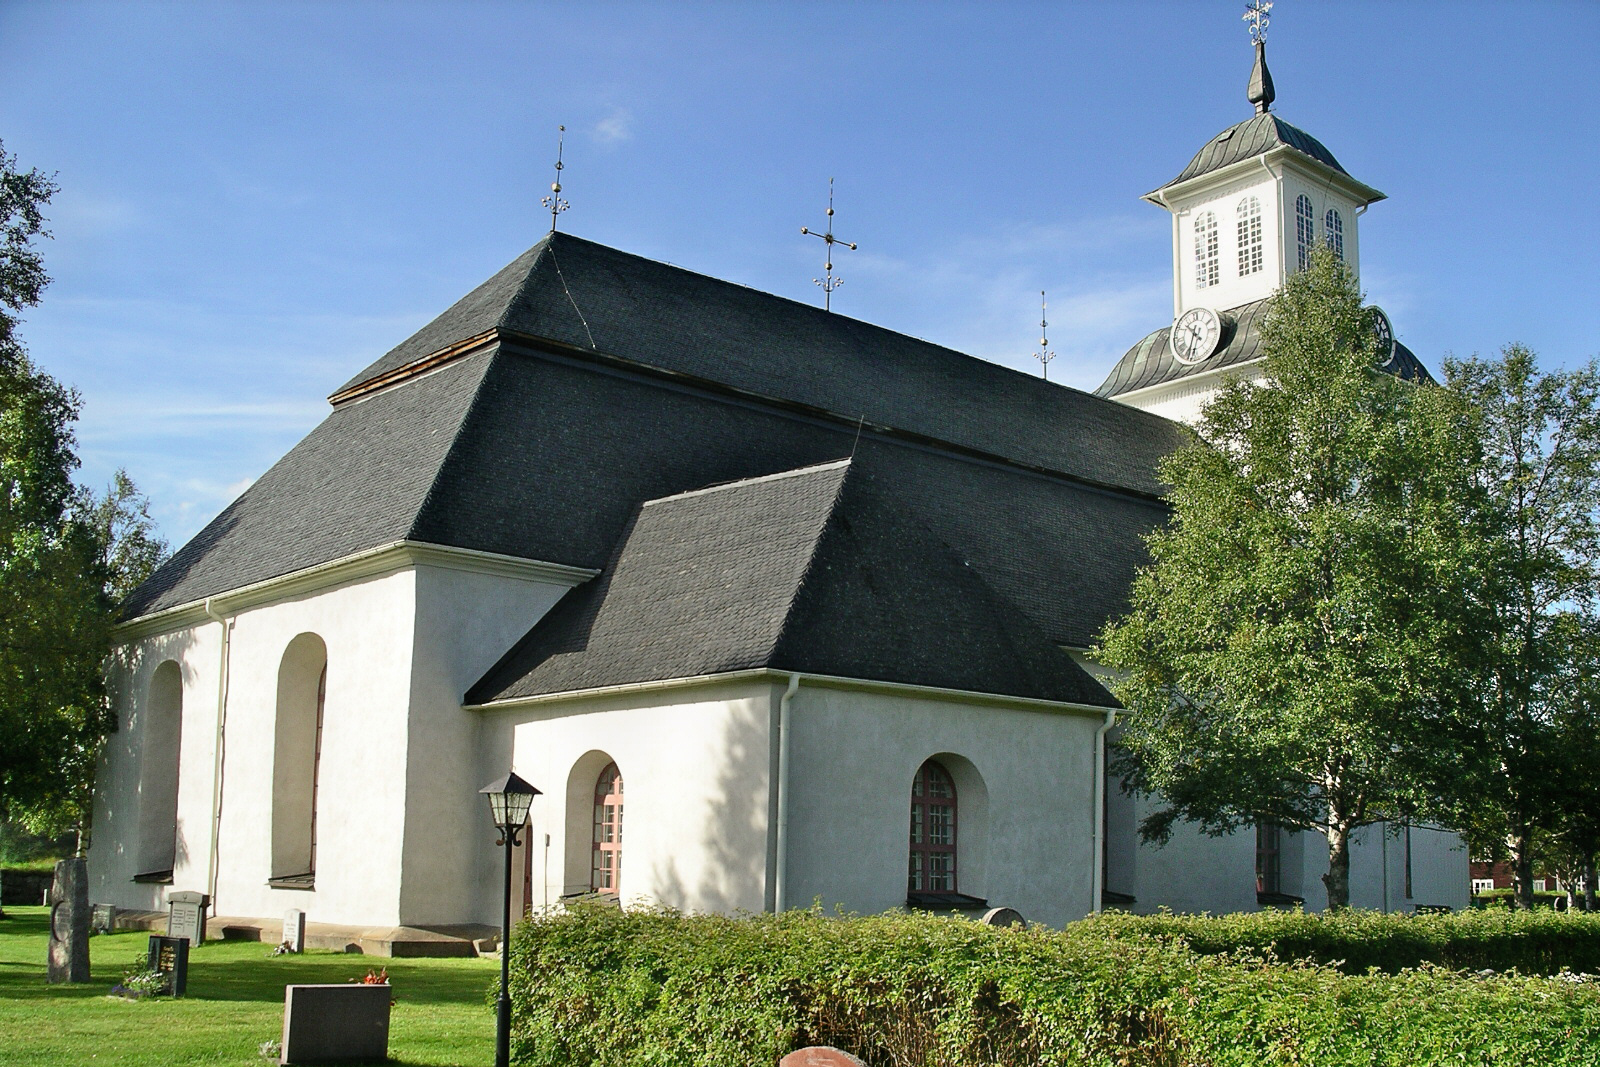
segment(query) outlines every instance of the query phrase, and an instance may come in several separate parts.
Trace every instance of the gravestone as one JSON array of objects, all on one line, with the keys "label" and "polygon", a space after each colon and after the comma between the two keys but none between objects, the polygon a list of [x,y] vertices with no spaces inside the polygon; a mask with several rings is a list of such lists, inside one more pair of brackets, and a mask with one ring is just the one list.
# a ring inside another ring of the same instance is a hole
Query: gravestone
[{"label": "gravestone", "polygon": [[181,996],[185,994],[190,941],[184,937],[151,935],[148,940],[148,967],[162,975],[164,995]]},{"label": "gravestone", "polygon": [[114,905],[104,904],[96,904],[92,906],[91,933],[109,933],[115,930],[116,909]]},{"label": "gravestone", "polygon": [[812,1046],[794,1051],[783,1057],[779,1062],[779,1067],[865,1067],[864,1062],[856,1056],[830,1046]]},{"label": "gravestone", "polygon": [[191,945],[203,945],[206,935],[206,910],[209,904],[209,896],[203,893],[188,891],[167,893],[168,910],[167,937],[185,937]]},{"label": "gravestone", "polygon": [[304,910],[299,909],[289,909],[285,914],[280,945],[286,947],[288,951],[295,953],[303,952],[305,939],[306,921]]},{"label": "gravestone", "polygon": [[86,861],[81,858],[62,859],[56,863],[48,900],[51,907],[47,978],[50,983],[72,982],[83,983],[90,981],[89,944],[91,911],[88,896]]},{"label": "gravestone", "polygon": [[1026,928],[1027,924],[1023,917],[1017,910],[1007,907],[995,907],[985,913],[981,920],[984,924],[999,927],[1015,927]]},{"label": "gravestone", "polygon": [[389,984],[344,983],[340,984],[286,986],[280,1065],[383,1062],[388,1058],[387,1046],[392,998]]}]

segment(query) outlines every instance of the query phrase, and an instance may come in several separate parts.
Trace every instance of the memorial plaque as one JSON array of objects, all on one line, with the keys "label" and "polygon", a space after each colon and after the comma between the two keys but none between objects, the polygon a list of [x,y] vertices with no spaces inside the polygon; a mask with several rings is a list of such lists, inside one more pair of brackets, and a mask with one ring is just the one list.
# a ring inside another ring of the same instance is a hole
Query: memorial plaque
[{"label": "memorial plaque", "polygon": [[81,983],[90,981],[89,937],[91,916],[88,896],[86,864],[82,858],[62,859],[56,863],[52,883],[47,900],[51,909],[47,964],[47,980],[52,983],[67,982]]},{"label": "memorial plaque", "polygon": [[997,907],[989,910],[981,919],[984,924],[1000,927],[1017,927],[1026,928],[1027,924],[1022,915],[1014,909],[1007,907]]},{"label": "memorial plaque", "polygon": [[206,932],[206,910],[210,898],[204,893],[184,891],[168,893],[167,898],[169,908],[167,937],[185,937],[192,946],[204,943]]},{"label": "memorial plaque", "polygon": [[374,1063],[387,1061],[392,994],[388,984],[347,983],[340,985],[286,985],[280,1064]]},{"label": "memorial plaque", "polygon": [[289,909],[285,914],[280,945],[289,951],[295,953],[303,952],[304,948],[306,920],[304,911],[300,909]]},{"label": "memorial plaque", "polygon": [[190,941],[184,937],[151,935],[148,940],[148,967],[162,975],[163,981],[162,994],[182,997],[185,993]]},{"label": "memorial plaque", "polygon": [[97,933],[109,933],[115,931],[115,923],[116,909],[114,905],[104,904],[96,904],[92,906],[91,931]]}]

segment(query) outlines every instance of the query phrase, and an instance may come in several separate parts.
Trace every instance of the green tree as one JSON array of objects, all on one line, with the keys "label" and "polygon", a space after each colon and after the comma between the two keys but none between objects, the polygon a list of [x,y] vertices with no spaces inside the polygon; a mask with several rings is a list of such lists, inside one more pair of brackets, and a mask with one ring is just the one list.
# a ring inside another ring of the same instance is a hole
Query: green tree
[{"label": "green tree", "polygon": [[21,311],[36,304],[48,278],[33,240],[46,234],[42,210],[57,189],[51,178],[35,169],[22,172],[0,144],[0,821],[19,820],[38,829],[85,828],[90,776],[103,737],[115,725],[106,703],[102,670],[117,599],[144,575],[165,549],[151,534],[145,503],[121,471],[103,499],[97,500],[71,480],[78,465],[73,427],[80,407],[77,394],[34,366],[15,333]]},{"label": "green tree", "polygon": [[1480,591],[1485,606],[1487,646],[1464,747],[1479,757],[1458,772],[1462,807],[1479,839],[1501,841],[1515,871],[1517,900],[1531,908],[1538,829],[1555,832],[1565,849],[1585,849],[1592,865],[1600,787],[1593,770],[1600,750],[1595,733],[1596,672],[1600,662],[1600,436],[1600,369],[1595,362],[1567,371],[1541,372],[1531,351],[1513,344],[1492,360],[1447,361],[1446,383],[1476,415],[1481,445],[1479,510],[1473,522],[1489,551]]},{"label": "green tree", "polygon": [[1374,325],[1347,266],[1321,251],[1278,294],[1263,326],[1264,379],[1230,381],[1204,410],[1195,439],[1163,462],[1172,521],[1148,538],[1150,561],[1133,582],[1129,614],[1102,632],[1099,655],[1120,673],[1113,689],[1129,710],[1115,761],[1127,784],[1164,804],[1140,826],[1145,839],[1163,839],[1182,818],[1212,833],[1231,832],[1264,820],[1326,836],[1329,860],[1325,883],[1331,908],[1349,904],[1350,835],[1361,826],[1435,811],[1426,783],[1436,780],[1443,726],[1453,721],[1461,663],[1474,657],[1470,589],[1477,563],[1464,521],[1471,511],[1472,434],[1454,393],[1418,387],[1382,372]]}]

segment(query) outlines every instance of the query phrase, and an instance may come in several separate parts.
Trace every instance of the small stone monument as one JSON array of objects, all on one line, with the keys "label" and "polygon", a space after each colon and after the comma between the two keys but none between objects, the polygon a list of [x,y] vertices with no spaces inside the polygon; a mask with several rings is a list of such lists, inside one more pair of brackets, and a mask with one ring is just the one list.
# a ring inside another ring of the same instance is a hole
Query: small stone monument
[{"label": "small stone monument", "polygon": [[306,919],[304,911],[300,909],[289,909],[285,914],[280,945],[289,952],[300,953],[304,950],[306,924]]},{"label": "small stone monument", "polygon": [[280,1065],[384,1062],[388,1057],[388,1039],[392,996],[389,984],[348,983],[340,985],[286,985]]},{"label": "small stone monument", "polygon": [[185,937],[193,947],[204,943],[206,935],[206,910],[209,904],[208,894],[190,891],[168,892],[167,899],[169,910],[167,928],[167,937]]},{"label": "small stone monument", "polygon": [[89,941],[91,912],[88,895],[86,861],[76,857],[58,861],[55,866],[53,880],[48,896],[51,916],[47,979],[52,983],[70,982],[83,983],[90,981]]},{"label": "small stone monument", "polygon": [[114,905],[106,904],[96,904],[92,906],[91,933],[110,933],[115,931],[116,909]]},{"label": "small stone monument", "polygon": [[984,924],[999,927],[1013,927],[1026,928],[1027,924],[1023,917],[1017,910],[1007,907],[995,907],[985,913],[981,920]]},{"label": "small stone monument", "polygon": [[864,1061],[855,1056],[832,1046],[812,1046],[793,1051],[782,1058],[779,1062],[779,1067],[865,1067]]},{"label": "small stone monument", "polygon": [[162,994],[182,997],[186,991],[187,970],[190,942],[186,937],[166,937],[151,935],[148,940],[148,968],[162,975],[163,983]]}]

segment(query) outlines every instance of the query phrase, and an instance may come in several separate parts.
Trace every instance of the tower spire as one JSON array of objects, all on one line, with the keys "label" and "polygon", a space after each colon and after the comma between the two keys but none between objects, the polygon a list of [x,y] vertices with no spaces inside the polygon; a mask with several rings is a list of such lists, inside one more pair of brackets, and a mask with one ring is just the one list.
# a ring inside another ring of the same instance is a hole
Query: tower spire
[{"label": "tower spire", "polygon": [[825,296],[825,311],[831,311],[831,293],[843,284],[843,278],[833,274],[832,254],[834,245],[838,244],[854,251],[858,246],[854,243],[846,242],[835,236],[832,229],[834,216],[833,197],[834,179],[830,176],[829,187],[829,205],[826,212],[827,224],[826,232],[818,233],[803,226],[800,232],[804,235],[817,236],[825,242],[827,250],[825,257],[825,277],[813,279],[814,283],[823,289]]},{"label": "tower spire", "polygon": [[1250,31],[1255,51],[1255,59],[1247,91],[1247,98],[1255,107],[1257,115],[1267,113],[1275,98],[1275,91],[1265,57],[1265,42],[1272,0],[1250,0],[1242,19],[1250,23]]},{"label": "tower spire", "polygon": [[562,159],[564,147],[565,124],[558,126],[558,156],[554,165],[555,179],[551,186],[552,194],[544,197],[541,202],[551,215],[551,234],[556,232],[558,216],[569,208],[569,203],[561,197],[562,187],[560,179],[564,165]]}]

